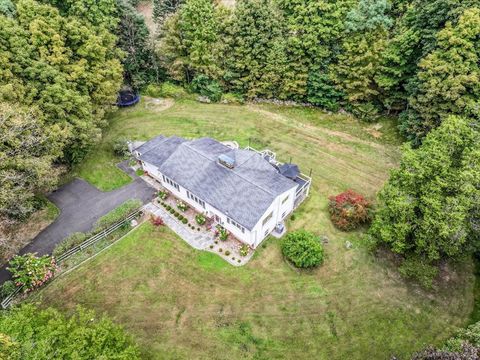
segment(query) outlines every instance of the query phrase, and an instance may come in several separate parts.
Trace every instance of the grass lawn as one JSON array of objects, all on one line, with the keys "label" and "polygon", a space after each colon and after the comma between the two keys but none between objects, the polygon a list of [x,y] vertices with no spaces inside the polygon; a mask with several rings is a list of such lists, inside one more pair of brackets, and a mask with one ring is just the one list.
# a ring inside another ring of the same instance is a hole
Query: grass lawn
[{"label": "grass lawn", "polygon": [[[272,359],[276,358],[355,359],[385,359],[395,355],[403,359],[427,344],[438,344],[467,322],[473,306],[473,277],[471,264],[452,272],[434,292],[426,292],[400,278],[394,267],[368,253],[362,243],[363,232],[342,233],[332,227],[327,214],[327,196],[349,188],[373,197],[388,176],[388,170],[398,162],[398,142],[392,121],[385,119],[372,135],[371,127],[346,116],[328,115],[314,109],[284,108],[269,105],[255,106],[231,106],[216,104],[201,104],[184,100],[159,113],[142,105],[118,112],[114,117],[102,143],[76,171],[93,184],[105,190],[115,188],[128,181],[115,166],[111,145],[118,138],[147,139],[159,133],[189,137],[210,136],[222,140],[237,140],[241,145],[268,146],[287,162],[290,157],[307,173],[312,169],[313,182],[311,195],[297,212],[296,220],[288,224],[289,229],[304,228],[329,237],[325,263],[314,271],[300,272],[291,268],[282,258],[277,240],[270,239],[262,246],[248,265],[241,268],[231,267],[216,255],[192,249],[167,229],[144,224],[110,249],[71,273],[54,281],[38,295],[44,304],[70,309],[79,304],[107,313],[124,326],[138,339],[146,358],[159,359]],[[344,248],[347,240],[353,244],[352,250]]]}]

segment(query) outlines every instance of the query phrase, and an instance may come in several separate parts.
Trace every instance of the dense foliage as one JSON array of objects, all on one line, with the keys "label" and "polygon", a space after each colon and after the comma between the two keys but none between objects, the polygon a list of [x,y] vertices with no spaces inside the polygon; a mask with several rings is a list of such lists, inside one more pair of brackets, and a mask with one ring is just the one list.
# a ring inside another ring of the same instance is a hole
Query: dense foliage
[{"label": "dense foliage", "polygon": [[2,311],[0,315],[0,358],[12,360],[26,360],[33,359],[37,360],[64,359],[106,359],[131,360],[140,359],[139,350],[122,328],[114,324],[106,317],[98,317],[91,311],[78,307],[70,318],[52,308],[40,309],[31,304],[27,304],[7,311]]},{"label": "dense foliage", "polygon": [[282,254],[294,265],[299,268],[311,268],[320,265],[323,261],[324,256],[323,253],[323,247],[318,237],[311,233],[304,230],[300,230],[287,234],[281,243]]},{"label": "dense foliage", "polygon": [[59,163],[71,164],[80,161],[95,142],[100,139],[102,127],[106,124],[105,115],[115,100],[122,81],[121,51],[116,47],[117,39],[113,34],[118,22],[116,15],[116,0],[98,0],[93,7],[90,0],[68,1],[47,1],[19,0],[1,2],[0,10],[0,94],[0,223],[5,223],[26,219],[34,209],[33,202],[35,194],[44,192],[54,186],[58,175]]},{"label": "dense foliage", "polygon": [[250,98],[260,97],[306,101],[330,110],[337,110],[341,107],[349,109],[358,117],[371,121],[382,113],[401,114],[399,125],[404,135],[418,146],[429,131],[440,125],[446,116],[453,114],[465,116],[478,122],[478,56],[480,36],[480,0],[439,0],[428,2],[421,0],[400,1],[370,0],[311,1],[307,0],[239,0],[233,10],[228,10],[210,0],[188,0],[180,6],[180,2],[158,0],[157,4],[165,9],[155,16],[166,20],[161,32],[159,54],[172,79],[188,84],[200,76],[222,87],[224,91],[238,93]]},{"label": "dense foliage", "polygon": [[23,291],[26,292],[30,291],[41,286],[53,277],[56,270],[56,264],[54,259],[47,255],[38,257],[34,254],[29,253],[24,255],[17,255],[9,262],[8,269],[11,274],[16,286],[23,287]]},{"label": "dense foliage", "polygon": [[361,195],[352,190],[348,190],[335,196],[329,197],[329,210],[331,219],[335,226],[342,230],[347,231],[355,229],[364,224],[368,223],[371,220],[372,204]]},{"label": "dense foliage", "polygon": [[409,145],[405,146],[400,168],[392,171],[390,178],[379,195],[380,204],[370,231],[376,242],[384,244],[408,260],[403,264],[409,268],[403,270],[409,275],[425,274],[425,269],[442,259],[455,258],[478,249],[478,243],[475,235],[478,231],[477,204],[480,194],[480,135],[476,126],[466,119],[451,115],[435,130],[428,135],[419,149],[413,150]]}]

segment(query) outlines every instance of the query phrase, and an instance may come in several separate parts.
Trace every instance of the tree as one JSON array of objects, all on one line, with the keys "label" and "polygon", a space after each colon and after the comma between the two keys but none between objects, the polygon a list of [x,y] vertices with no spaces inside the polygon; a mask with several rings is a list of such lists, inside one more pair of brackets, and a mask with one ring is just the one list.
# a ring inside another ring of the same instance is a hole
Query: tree
[{"label": "tree", "polygon": [[201,74],[206,75],[212,79],[218,78],[219,70],[216,60],[216,55],[213,50],[218,38],[218,25],[215,7],[212,0],[188,0],[180,9],[178,13],[172,16],[165,22],[158,50],[159,55],[170,76],[174,79],[180,81],[190,83],[197,74]]},{"label": "tree", "polygon": [[[89,17],[79,18],[73,15],[86,9],[88,4],[81,1],[73,3],[69,2],[62,3],[63,17],[59,10],[52,6],[31,0],[19,0],[16,4],[16,15],[13,19],[0,15],[0,45],[3,50],[0,55],[0,63],[3,70],[0,74],[0,98],[17,102],[26,106],[37,105],[47,126],[52,126],[63,132],[61,140],[64,161],[78,162],[101,135],[101,129],[105,124],[104,115],[115,101],[122,79],[122,69],[119,59],[121,54],[116,47],[116,37],[112,35],[109,26],[116,21],[105,21],[96,25],[87,21]],[[98,3],[92,2],[89,6],[101,14],[108,1]]]},{"label": "tree", "polygon": [[346,28],[347,34],[343,46],[343,52],[339,57],[339,63],[333,66],[332,70],[335,74],[335,80],[339,89],[346,94],[347,99],[357,112],[356,116],[371,115],[370,108],[375,113],[373,104],[378,103],[381,93],[380,89],[375,80],[382,60],[382,54],[385,48],[388,29],[392,24],[392,19],[387,15],[390,9],[388,1],[383,0],[361,0],[356,7],[347,14]]},{"label": "tree", "polygon": [[416,144],[420,143],[421,139],[432,129],[436,128],[450,114],[459,115],[478,123],[480,117],[480,8],[466,10],[456,25],[448,23],[444,29],[437,34],[437,45],[434,51],[419,62],[419,71],[414,84],[415,90],[409,99],[410,109],[403,117],[403,122],[401,127],[407,136]]},{"label": "tree", "polygon": [[273,2],[266,0],[247,0],[237,3],[232,24],[230,46],[227,50],[228,63],[227,68],[227,80],[235,91],[246,94],[248,98],[263,97],[284,97],[283,80],[283,70],[286,64],[284,36],[281,13]]},{"label": "tree", "polygon": [[383,56],[383,63],[377,77],[377,82],[385,91],[384,106],[390,110],[397,112],[404,110],[407,105],[407,99],[411,92],[409,84],[418,71],[418,63],[436,47],[437,33],[443,29],[448,21],[456,25],[461,14],[467,9],[480,6],[480,0],[435,0],[431,1],[417,0],[410,1],[396,0],[393,4],[393,12],[400,16],[396,24]]},{"label": "tree", "polygon": [[52,163],[59,155],[61,150],[58,139],[62,134],[55,126],[46,126],[37,109],[33,108],[27,109],[0,101],[0,219],[25,220],[35,209],[35,195],[51,189],[55,185],[57,172],[52,168]]},{"label": "tree", "polygon": [[124,51],[125,55],[122,61],[124,72],[124,82],[129,85],[134,89],[141,89],[149,83],[158,82],[160,76],[155,54],[150,38],[150,34],[144,18],[127,0],[120,0],[118,3],[118,16],[120,20],[117,31],[118,39],[118,46]]},{"label": "tree", "polygon": [[141,359],[138,348],[122,328],[112,323],[108,318],[96,316],[94,312],[78,307],[69,318],[52,308],[40,309],[31,304],[26,304],[7,311],[1,311],[0,320],[0,343],[5,342],[9,347],[8,360],[38,360],[75,358],[76,359],[121,359],[129,360]]},{"label": "tree", "polygon": [[156,23],[162,26],[166,19],[171,15],[175,13],[180,6],[184,1],[182,0],[153,0],[153,18]]},{"label": "tree", "polygon": [[287,234],[281,244],[282,254],[297,267],[302,268],[311,268],[320,265],[323,261],[323,248],[318,237],[311,233],[304,230],[301,230]]},{"label": "tree", "polygon": [[307,100],[317,105],[335,109],[339,94],[333,85],[329,71],[329,65],[336,63],[343,39],[345,26],[344,18],[356,1],[348,0],[331,1],[321,0],[279,0],[279,6],[283,14],[285,25],[284,35],[286,39],[287,65],[283,75],[285,92],[288,97],[299,100]]},{"label": "tree", "polygon": [[478,128],[465,118],[450,115],[440,127],[429,134],[420,148],[413,150],[410,145],[405,145],[399,169],[392,171],[389,179],[379,194],[379,206],[369,232],[377,244],[385,244],[394,252],[400,254],[406,259],[405,263],[410,269],[404,269],[404,273],[412,275],[419,272],[414,269],[434,265],[439,260],[454,258],[479,248],[474,236],[476,230],[472,226],[471,215],[476,206],[475,201],[480,194],[480,141]]}]

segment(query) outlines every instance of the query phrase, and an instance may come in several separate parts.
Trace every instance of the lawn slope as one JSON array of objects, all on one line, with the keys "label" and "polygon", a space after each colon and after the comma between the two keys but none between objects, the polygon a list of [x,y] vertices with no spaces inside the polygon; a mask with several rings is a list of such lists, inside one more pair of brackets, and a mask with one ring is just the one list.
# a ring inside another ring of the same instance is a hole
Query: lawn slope
[{"label": "lawn slope", "polygon": [[[401,279],[395,269],[365,250],[362,232],[342,233],[333,228],[328,218],[327,196],[349,188],[373,197],[388,176],[388,170],[398,162],[398,142],[391,121],[382,122],[383,137],[375,139],[369,131],[369,125],[364,125],[347,116],[328,115],[316,109],[284,108],[269,105],[257,106],[231,106],[216,104],[201,104],[182,99],[165,111],[157,112],[142,105],[118,112],[112,119],[104,140],[77,171],[101,189],[122,184],[122,173],[116,169],[111,147],[116,138],[148,139],[158,134],[192,137],[209,136],[222,140],[235,140],[246,146],[249,142],[258,148],[269,147],[287,162],[290,157],[307,173],[311,167],[313,174],[313,187],[310,197],[297,212],[296,220],[288,223],[289,229],[304,228],[329,238],[324,265],[315,271],[301,272],[292,269],[282,258],[277,240],[268,240],[248,265],[234,269],[215,255],[193,250],[166,228],[158,229],[149,224],[143,225],[110,249],[73,272],[54,281],[38,297],[45,304],[71,309],[78,303],[107,313],[137,337],[147,359],[263,359],[286,358],[329,359],[385,359],[395,355],[403,358],[430,343],[437,344],[466,322],[473,305],[473,280],[470,267],[451,273],[443,286],[434,292],[425,292]],[[346,240],[354,244],[352,249],[345,249]]]}]

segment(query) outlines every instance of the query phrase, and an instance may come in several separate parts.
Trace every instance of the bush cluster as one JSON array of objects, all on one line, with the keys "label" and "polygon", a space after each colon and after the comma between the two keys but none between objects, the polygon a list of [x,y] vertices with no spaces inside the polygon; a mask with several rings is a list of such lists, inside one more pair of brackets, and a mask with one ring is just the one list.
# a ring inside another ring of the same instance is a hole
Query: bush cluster
[{"label": "bush cluster", "polygon": [[281,243],[282,254],[294,265],[299,268],[310,268],[322,264],[324,256],[323,251],[323,247],[319,238],[312,233],[303,230],[299,230],[288,234]]},{"label": "bush cluster", "polygon": [[24,291],[27,292],[32,290],[41,286],[53,277],[57,267],[54,258],[47,255],[39,257],[29,252],[28,254],[15,256],[9,263],[9,267],[7,268],[12,275],[13,280],[18,287],[24,286]]},{"label": "bush cluster", "polygon": [[129,215],[142,206],[142,201],[138,199],[132,199],[127,201],[107,214],[100,218],[95,224],[94,231],[97,232],[107,228],[112,225],[124,219]]},{"label": "bush cluster", "polygon": [[347,231],[355,229],[364,224],[370,222],[372,214],[372,204],[361,195],[352,190],[348,190],[335,196],[329,197],[329,210],[332,222],[339,230]]}]

